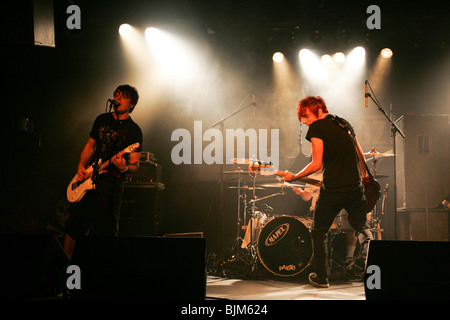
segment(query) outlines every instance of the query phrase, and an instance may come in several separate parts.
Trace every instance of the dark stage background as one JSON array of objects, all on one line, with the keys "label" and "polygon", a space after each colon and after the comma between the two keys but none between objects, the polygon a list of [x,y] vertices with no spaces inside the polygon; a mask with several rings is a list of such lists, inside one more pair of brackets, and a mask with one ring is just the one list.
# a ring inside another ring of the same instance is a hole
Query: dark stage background
[{"label": "dark stage background", "polygon": [[[381,85],[374,88],[378,100],[391,118],[449,114],[449,77],[450,73],[448,5],[439,1],[418,2],[412,1],[300,1],[54,1],[54,25],[55,47],[34,45],[32,1],[18,1],[4,13],[11,32],[2,46],[4,87],[2,136],[5,141],[1,169],[1,231],[22,233],[59,232],[69,211],[65,198],[66,186],[75,173],[79,154],[87,138],[94,118],[106,110],[106,102],[119,84],[128,83],[139,88],[140,101],[131,116],[142,128],[144,135],[143,150],[153,153],[162,169],[163,190],[150,190],[146,200],[158,196],[157,209],[161,217],[158,234],[203,232],[212,251],[229,250],[236,235],[237,190],[228,188],[237,184],[236,175],[225,175],[223,194],[220,189],[220,171],[237,170],[238,165],[174,164],[170,154],[177,142],[171,140],[172,131],[182,127],[193,133],[194,121],[202,121],[204,131],[235,110],[238,105],[252,102],[248,95],[256,94],[257,109],[248,108],[225,121],[224,129],[280,129],[280,170],[300,168],[308,162],[310,145],[304,138],[308,127],[299,125],[295,114],[298,101],[306,94],[323,95],[331,112],[345,117],[353,124],[365,153],[375,146],[378,152],[393,153],[393,142],[388,121],[371,100],[367,109],[364,105],[364,77],[357,86],[357,93],[344,91],[328,94],[309,86],[300,76],[280,91],[275,88],[271,58],[275,50],[283,50],[287,58],[296,61],[299,48],[310,46],[322,52],[346,51],[358,45],[366,47],[367,76],[383,47],[390,47],[394,52],[391,68]],[[187,40],[204,54],[194,73],[196,78],[183,82],[176,73],[164,81],[156,72],[156,66],[142,64],[125,51],[118,32],[119,25],[126,22],[142,30],[149,26],[165,28]],[[416,170],[428,169],[432,172],[423,181],[413,182],[417,194],[427,186],[428,207],[437,207],[449,192],[449,164],[448,119],[444,115],[443,140],[433,145],[434,152],[440,151],[441,159],[432,158]],[[383,188],[390,185],[383,225],[385,239],[395,239],[394,162],[393,157],[381,159],[377,164],[377,174],[388,176],[379,180]],[[301,215],[307,212],[309,206],[287,189],[285,194],[257,204],[260,210],[266,209],[263,202],[275,210],[269,214]],[[69,30],[65,24],[69,16],[65,11],[70,4],[77,4],[81,11],[81,30]],[[366,7],[376,3],[381,9],[381,29],[368,30]],[[398,163],[398,207],[405,206],[404,163]],[[258,197],[276,193],[277,189],[258,190]],[[257,177],[257,183],[274,182],[273,178]],[[420,133],[409,131],[406,138],[413,139]],[[414,156],[398,160],[412,161]],[[406,142],[399,138],[398,145]]]}]

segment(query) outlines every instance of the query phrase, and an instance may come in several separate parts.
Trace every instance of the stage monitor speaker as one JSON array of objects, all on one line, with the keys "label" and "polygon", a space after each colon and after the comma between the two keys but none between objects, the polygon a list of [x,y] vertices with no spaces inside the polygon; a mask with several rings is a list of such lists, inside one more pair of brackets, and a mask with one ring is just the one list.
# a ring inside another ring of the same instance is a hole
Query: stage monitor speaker
[{"label": "stage monitor speaker", "polygon": [[398,241],[374,240],[370,242],[367,259],[367,267],[364,281],[366,298],[368,300],[448,300],[450,297],[450,276],[449,272],[450,268],[450,242],[424,241]]},{"label": "stage monitor speaker", "polygon": [[81,278],[81,289],[72,289],[71,296],[75,299],[132,299],[177,300],[181,299],[198,300],[205,300],[206,290],[206,269],[205,265],[206,245],[206,238],[160,237],[85,237],[78,239],[72,258],[72,263],[80,268]]},{"label": "stage monitor speaker", "polygon": [[16,234],[6,235],[4,234],[0,236],[0,298],[5,299],[29,299],[52,298],[63,292],[66,282],[67,276],[66,272],[69,265],[69,261],[61,245],[53,235],[22,235]]},{"label": "stage monitor speaker", "polygon": [[[404,131],[406,137],[401,143],[404,149],[404,152],[399,151],[397,159],[399,172],[397,172],[399,179],[398,197],[405,200],[398,205],[408,208],[436,208],[442,201],[448,193],[450,186],[450,152],[448,147],[450,140],[450,134],[449,115],[408,115],[403,119]],[[400,177],[402,168],[404,168],[404,177]],[[404,185],[400,180],[404,179]],[[402,146],[399,145],[401,151]]]}]

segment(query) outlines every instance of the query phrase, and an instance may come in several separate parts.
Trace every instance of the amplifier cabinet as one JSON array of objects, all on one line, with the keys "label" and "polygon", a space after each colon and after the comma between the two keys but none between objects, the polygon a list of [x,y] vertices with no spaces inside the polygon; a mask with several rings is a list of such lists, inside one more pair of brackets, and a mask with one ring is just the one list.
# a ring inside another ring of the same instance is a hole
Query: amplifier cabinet
[{"label": "amplifier cabinet", "polygon": [[119,236],[155,236],[159,235],[161,224],[161,207],[164,185],[160,183],[149,183],[147,184],[130,184],[125,187],[122,203],[119,230]]},{"label": "amplifier cabinet", "polygon": [[400,240],[434,241],[449,241],[449,219],[450,211],[442,209],[432,208],[398,208],[400,233]]}]

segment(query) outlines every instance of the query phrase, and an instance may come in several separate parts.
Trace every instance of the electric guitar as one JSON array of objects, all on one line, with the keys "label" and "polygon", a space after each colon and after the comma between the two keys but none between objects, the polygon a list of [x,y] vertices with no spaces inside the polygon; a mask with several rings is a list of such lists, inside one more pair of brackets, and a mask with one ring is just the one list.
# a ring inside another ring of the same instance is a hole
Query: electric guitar
[{"label": "electric guitar", "polygon": [[[278,170],[274,168],[274,166],[270,163],[258,162],[256,163],[250,164],[248,168],[250,173],[251,172],[257,172],[261,174],[266,176],[270,175],[274,175],[274,174],[279,176],[284,177],[286,176],[287,172]],[[320,187],[322,183],[320,180],[313,179],[308,177],[301,177],[303,178],[296,179],[296,181],[300,181],[309,184],[314,185]]]},{"label": "electric guitar", "polygon": [[[78,180],[78,174],[76,174],[70,182],[67,188],[67,198],[70,203],[78,202],[82,199],[86,192],[90,190],[95,189],[95,185],[92,178],[94,171],[93,165],[90,165],[86,170],[90,175],[87,179],[83,180]],[[134,143],[115,155],[110,159],[102,163],[102,159],[99,159],[97,163],[98,172],[99,172],[110,164],[112,160],[115,156],[134,152],[141,145],[138,143]]]}]

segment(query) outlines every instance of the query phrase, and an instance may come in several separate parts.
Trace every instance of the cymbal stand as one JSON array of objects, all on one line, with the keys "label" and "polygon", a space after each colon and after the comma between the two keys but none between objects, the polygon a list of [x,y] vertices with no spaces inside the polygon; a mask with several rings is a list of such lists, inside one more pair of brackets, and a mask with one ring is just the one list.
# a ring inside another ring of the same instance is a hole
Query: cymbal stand
[{"label": "cymbal stand", "polygon": [[[377,240],[381,240],[381,218],[384,214],[386,197],[387,197],[387,193],[389,185],[387,184],[386,183],[386,188],[383,196],[382,205],[382,210],[381,215],[378,211],[378,206],[376,203],[373,210],[372,211],[371,229],[377,233]],[[374,154],[372,157],[373,166],[372,173],[373,176],[376,180],[376,165],[377,161],[375,156],[376,152],[375,148],[373,147],[370,152]]]},{"label": "cymbal stand", "polygon": [[[238,189],[237,208],[237,224],[236,239],[236,243],[238,243],[243,239],[240,237],[241,227],[242,227],[240,214],[241,210],[240,208],[241,196],[241,176],[242,175],[238,174],[238,186],[237,191]],[[236,250],[238,250],[237,247],[238,247],[236,244]],[[245,218],[244,221],[245,223]]]},{"label": "cymbal stand", "polygon": [[[371,230],[376,229],[377,229],[378,223],[378,209],[377,202],[372,210]],[[377,160],[375,155],[373,155],[372,158],[373,167],[372,168],[372,175],[376,180],[376,166]],[[371,153],[375,154],[376,152],[375,146],[371,148]],[[377,233],[378,233],[379,236],[379,230]]]},{"label": "cymbal stand", "polygon": [[248,201],[251,203],[251,215],[249,219],[249,223],[250,222],[248,227],[250,228],[250,246],[249,246],[252,257],[255,257],[255,254],[254,243],[256,239],[253,239],[253,220],[256,216],[256,207],[254,199],[256,199],[256,173],[252,172],[254,173],[251,173],[252,180],[253,194],[252,200]]}]

